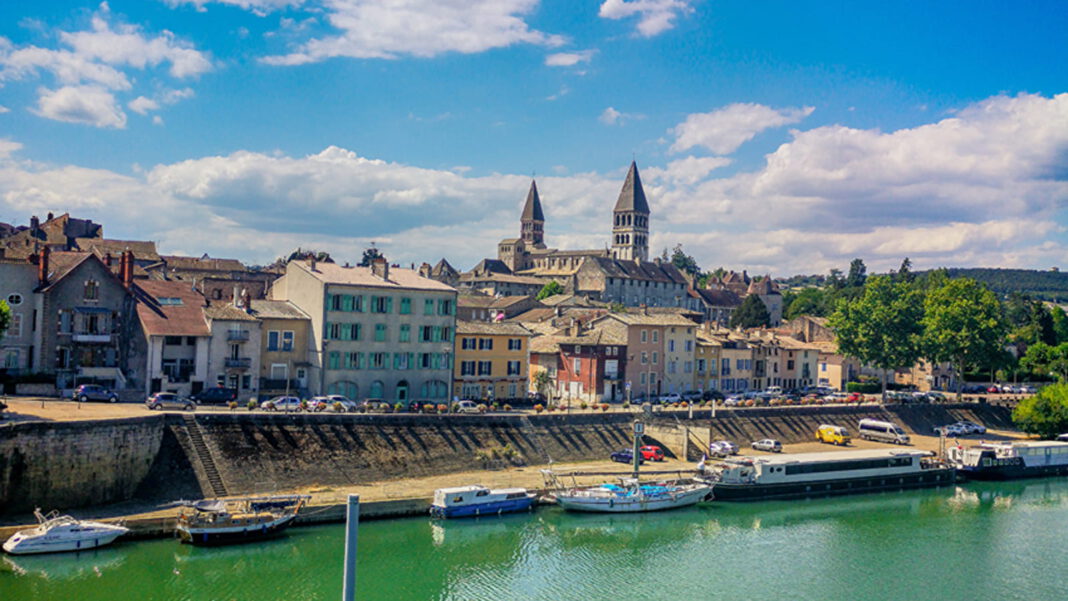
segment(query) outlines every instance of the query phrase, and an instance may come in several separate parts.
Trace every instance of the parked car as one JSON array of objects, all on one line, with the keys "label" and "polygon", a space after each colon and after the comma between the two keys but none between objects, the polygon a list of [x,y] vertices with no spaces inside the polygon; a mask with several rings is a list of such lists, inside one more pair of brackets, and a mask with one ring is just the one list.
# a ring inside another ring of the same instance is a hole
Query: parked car
[{"label": "parked car", "polygon": [[200,404],[225,404],[238,399],[238,392],[235,388],[219,387],[211,387],[203,390],[190,396],[191,399]]},{"label": "parked car", "polygon": [[966,435],[970,432],[966,431],[957,424],[951,424],[935,428],[935,433],[940,434],[946,437],[957,437]]},{"label": "parked car", "polygon": [[986,392],[994,394],[1000,393],[1001,392],[1000,388],[996,385],[992,385],[986,389]]},{"label": "parked car", "polygon": [[301,401],[298,397],[292,396],[278,396],[262,403],[260,408],[269,411],[301,411]]},{"label": "parked car", "polygon": [[[610,459],[617,462],[629,464],[634,462],[634,457],[632,449],[627,448],[611,453]],[[638,460],[639,465],[645,462],[640,456]]]},{"label": "parked car", "polygon": [[146,401],[146,406],[151,410],[160,410],[169,409],[189,411],[194,411],[196,408],[196,403],[192,400],[173,393],[157,392],[150,396]]},{"label": "parked car", "polygon": [[478,406],[474,401],[468,400],[460,400],[456,405],[455,411],[458,413],[479,413]]},{"label": "parked car", "polygon": [[330,411],[334,410],[335,403],[341,403],[341,411],[350,412],[355,412],[358,406],[357,403],[341,395],[324,395],[314,397],[308,401],[308,407],[310,411]]},{"label": "parked car", "polygon": [[104,401],[113,403],[118,401],[118,396],[114,392],[107,388],[102,386],[89,384],[84,384],[77,387],[72,394],[72,400],[83,402],[92,401]]},{"label": "parked car", "polygon": [[718,390],[713,389],[704,391],[702,395],[702,399],[707,401],[711,400],[714,401],[723,400],[726,398],[724,394]]},{"label": "parked car", "polygon": [[987,431],[986,427],[980,424],[970,421],[964,420],[956,423],[956,425],[969,434],[985,434]]},{"label": "parked car", "polygon": [[778,453],[782,451],[782,443],[779,441],[771,439],[764,439],[752,442],[752,448],[756,450]]},{"label": "parked car", "polygon": [[681,396],[683,401],[698,401],[702,400],[703,393],[699,391],[694,390],[683,392]]},{"label": "parked car", "polygon": [[639,448],[639,450],[644,460],[655,461],[662,461],[665,459],[665,455],[661,447],[654,445],[646,445]]},{"label": "parked car", "polygon": [[732,407],[742,404],[743,400],[740,396],[735,395],[726,398],[723,403],[724,406],[728,406]]},{"label": "parked car", "polygon": [[677,393],[669,393],[659,397],[659,402],[663,404],[674,403],[680,402],[683,400],[681,395]]},{"label": "parked car", "polygon": [[845,446],[850,444],[851,440],[849,433],[844,427],[826,424],[822,424],[818,428],[815,435],[817,441],[827,444],[832,444]]},{"label": "parked car", "polygon": [[739,447],[733,442],[725,440],[720,440],[710,444],[718,447],[720,454],[724,456],[729,455],[736,455],[739,451]]}]

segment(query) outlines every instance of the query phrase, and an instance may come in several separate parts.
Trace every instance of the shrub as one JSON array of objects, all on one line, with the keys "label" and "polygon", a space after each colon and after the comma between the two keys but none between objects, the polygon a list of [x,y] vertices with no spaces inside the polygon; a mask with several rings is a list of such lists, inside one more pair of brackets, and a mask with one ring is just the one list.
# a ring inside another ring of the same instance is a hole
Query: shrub
[{"label": "shrub", "polygon": [[335,401],[332,405],[333,410],[336,412],[343,412],[344,410],[344,405],[339,401]]},{"label": "shrub", "polygon": [[458,413],[459,411],[460,406],[458,402],[455,402],[451,404],[451,409],[453,413]]},{"label": "shrub", "polygon": [[394,404],[394,411],[396,412],[400,412],[402,411],[404,407],[403,403],[399,402],[398,402]]},{"label": "shrub", "polygon": [[875,394],[881,392],[881,384],[877,381],[875,382],[848,382],[846,385],[846,392],[853,393],[853,392],[865,394]]},{"label": "shrub", "polygon": [[580,404],[580,408],[583,410],[589,409],[588,408],[589,406],[587,402],[586,401],[582,401]]},{"label": "shrub", "polygon": [[249,399],[249,400],[247,404],[247,409],[250,411],[255,410],[258,406],[258,405],[255,399]]},{"label": "shrub", "polygon": [[533,408],[535,412],[540,414],[541,413],[545,410],[545,407],[541,404],[535,404]]},{"label": "shrub", "polygon": [[1059,383],[1042,388],[1036,395],[1023,399],[1012,412],[1012,418],[1015,425],[1025,432],[1038,435],[1043,438],[1052,438],[1068,429],[1068,383]]},{"label": "shrub", "polygon": [[682,408],[687,408],[689,407],[689,403],[685,401],[682,401],[679,406]]},{"label": "shrub", "polygon": [[504,404],[502,408],[503,410],[507,412],[512,410],[512,406],[509,404]]},{"label": "shrub", "polygon": [[754,404],[754,399],[747,399],[744,403],[745,408],[746,407],[753,407],[755,403]]},{"label": "shrub", "polygon": [[625,401],[627,400],[623,401],[622,406],[623,409],[629,409],[631,405],[630,401]]},{"label": "shrub", "polygon": [[499,409],[499,405],[497,402],[493,402],[492,404],[491,402],[490,408],[492,411],[496,411]]},{"label": "shrub", "polygon": [[237,408],[238,404],[235,400],[232,400],[228,402],[228,406],[231,411],[235,410]]},{"label": "shrub", "polygon": [[[438,404],[437,406],[437,410],[439,414],[443,414],[448,412],[449,407],[445,404]],[[457,406],[458,408],[458,403]]]},{"label": "shrub", "polygon": [[479,404],[476,408],[477,409],[479,413],[486,413],[488,409],[487,405],[483,404]]},{"label": "shrub", "polygon": [[600,406],[600,407],[603,412],[607,412],[609,410],[610,406],[610,405],[606,403],[602,403]]},{"label": "shrub", "polygon": [[428,403],[423,405],[422,411],[427,414],[435,413],[437,411],[437,407],[432,404]]},{"label": "shrub", "polygon": [[302,411],[306,411],[308,408],[308,402],[305,400],[301,400],[299,404],[299,406]]}]

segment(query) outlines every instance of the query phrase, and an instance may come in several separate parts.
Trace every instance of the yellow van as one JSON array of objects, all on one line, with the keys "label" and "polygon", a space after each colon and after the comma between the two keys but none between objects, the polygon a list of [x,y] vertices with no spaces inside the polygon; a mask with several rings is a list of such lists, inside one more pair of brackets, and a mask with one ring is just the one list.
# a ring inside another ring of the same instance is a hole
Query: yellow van
[{"label": "yellow van", "polygon": [[843,427],[824,424],[819,426],[815,434],[816,440],[823,443],[839,445],[849,445],[851,441],[848,431]]}]

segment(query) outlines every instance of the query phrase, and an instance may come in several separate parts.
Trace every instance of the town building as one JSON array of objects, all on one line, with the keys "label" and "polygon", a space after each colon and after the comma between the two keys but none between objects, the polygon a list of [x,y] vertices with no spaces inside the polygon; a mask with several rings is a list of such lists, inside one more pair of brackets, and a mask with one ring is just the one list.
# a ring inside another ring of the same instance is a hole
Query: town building
[{"label": "town building", "polygon": [[209,379],[209,352],[212,336],[205,314],[207,303],[202,294],[183,281],[141,280],[136,283],[137,304],[136,309],[142,339],[147,348],[145,394],[160,392],[172,392],[185,396],[196,393],[216,383]]},{"label": "town building", "polygon": [[454,361],[453,350],[457,293],[454,288],[422,276],[415,270],[394,267],[379,257],[368,267],[356,267],[313,261],[289,261],[284,275],[271,286],[270,297],[274,300],[288,300],[311,318],[313,361],[310,389],[315,393],[340,394],[353,399],[370,399],[406,404],[411,401],[446,401],[450,394]]},{"label": "town building", "polygon": [[529,295],[496,297],[479,294],[461,294],[458,298],[457,321],[495,321],[509,319],[537,307],[541,308],[542,304]]},{"label": "town building", "polygon": [[259,393],[262,398],[291,393],[305,397],[309,395],[309,375],[313,366],[311,344],[311,321],[308,315],[288,301],[251,299],[251,313],[260,323]]},{"label": "town building", "polygon": [[455,351],[455,364],[453,376],[453,398],[476,400],[487,403],[498,402],[513,402],[526,398],[529,376],[531,332],[519,324],[503,322],[456,321]]},{"label": "town building", "polygon": [[[692,373],[695,351],[692,343],[698,324],[678,314],[667,313],[657,314],[640,310],[636,312],[610,313],[592,322],[595,326],[603,320],[612,320],[625,326],[625,344],[627,351],[624,376],[624,387],[629,386],[632,397],[655,397],[669,393],[681,393],[691,389],[693,378]],[[675,373],[668,373],[668,366],[675,361]],[[689,374],[684,373],[687,362],[692,370]],[[688,346],[685,341],[692,341]]]},{"label": "town building", "polygon": [[87,238],[103,238],[103,227],[90,220],[73,218],[67,212],[57,217],[50,212],[43,224],[36,215],[31,217],[29,227],[18,228],[9,235],[0,239],[0,246],[7,258],[25,258],[38,254],[42,248],[48,247],[50,251],[72,251],[77,250],[76,240]]},{"label": "town building", "polygon": [[11,259],[0,256],[0,300],[6,300],[11,313],[11,318],[8,328],[0,337],[0,368],[7,377],[19,376],[34,371],[34,361],[35,349],[39,348],[39,339],[38,320],[40,313],[39,301],[41,297],[35,293],[38,283],[37,266],[23,258]]},{"label": "town building", "polygon": [[[627,395],[625,377],[628,353],[626,344],[627,328],[624,324],[614,321],[601,321],[587,325],[574,319],[572,324],[558,333],[539,336],[532,340],[531,367],[532,377],[536,380],[537,372],[546,371],[549,377],[551,401],[572,405],[583,402],[594,403],[624,400]],[[538,391],[537,382],[532,380],[532,389]]]},{"label": "town building", "polygon": [[229,302],[210,302],[203,310],[211,333],[208,355],[208,379],[215,385],[236,389],[240,398],[259,396],[259,380],[262,342],[261,321],[252,314],[250,306],[251,297],[247,293],[236,295],[236,299]]}]

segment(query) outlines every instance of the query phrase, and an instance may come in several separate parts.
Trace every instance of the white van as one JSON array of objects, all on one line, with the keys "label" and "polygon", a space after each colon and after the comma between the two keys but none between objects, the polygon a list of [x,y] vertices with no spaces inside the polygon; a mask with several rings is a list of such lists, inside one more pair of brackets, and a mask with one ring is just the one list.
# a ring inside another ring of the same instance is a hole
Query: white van
[{"label": "white van", "polygon": [[910,438],[902,428],[890,422],[868,419],[861,419],[858,425],[858,436],[863,439],[895,443],[904,445],[910,443]]}]

